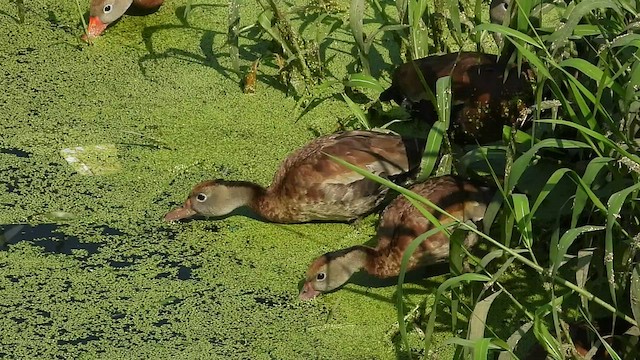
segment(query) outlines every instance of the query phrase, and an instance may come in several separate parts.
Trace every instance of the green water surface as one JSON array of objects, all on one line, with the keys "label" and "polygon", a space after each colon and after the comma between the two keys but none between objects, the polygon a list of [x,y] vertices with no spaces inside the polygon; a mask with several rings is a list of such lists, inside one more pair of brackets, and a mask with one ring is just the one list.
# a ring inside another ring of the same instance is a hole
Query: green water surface
[{"label": "green water surface", "polygon": [[[396,326],[395,287],[393,282],[349,284],[339,291],[305,303],[298,301],[299,284],[311,259],[325,252],[370,241],[375,233],[377,214],[353,224],[276,225],[238,216],[219,221],[203,220],[172,224],[163,223],[162,216],[184,200],[192,185],[202,180],[220,177],[268,184],[281,159],[319,134],[331,133],[350,112],[342,101],[328,99],[297,121],[294,115],[295,102],[278,84],[276,70],[267,64],[260,67],[256,95],[243,95],[238,76],[232,72],[226,44],[227,6],[226,1],[196,1],[187,24],[179,19],[186,1],[171,1],[149,16],[125,16],[90,47],[78,41],[82,32],[75,1],[26,0],[25,23],[19,24],[15,2],[0,1],[0,240],[0,358],[208,359],[393,359],[399,356],[400,342]],[[327,51],[334,54],[330,71],[339,78],[353,68],[354,41],[346,31],[337,31]],[[441,276],[406,285],[408,308],[428,298],[442,280]],[[242,66],[267,52],[267,40],[241,38]],[[251,24],[257,13],[256,3],[247,1],[242,8],[243,25]],[[450,358],[451,347],[434,345],[433,358]],[[416,352],[422,346],[415,331],[410,334]],[[441,331],[434,336],[437,343],[452,335]],[[70,154],[77,159],[70,163],[64,157]],[[83,164],[90,173],[77,170]]]}]

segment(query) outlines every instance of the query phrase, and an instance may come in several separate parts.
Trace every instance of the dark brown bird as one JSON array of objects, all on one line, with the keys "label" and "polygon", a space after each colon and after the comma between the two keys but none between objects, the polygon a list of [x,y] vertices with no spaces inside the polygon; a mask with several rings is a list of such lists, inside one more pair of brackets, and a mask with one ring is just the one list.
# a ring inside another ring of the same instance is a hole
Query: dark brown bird
[{"label": "dark brown bird", "polygon": [[436,80],[451,74],[452,103],[451,122],[450,128],[452,141],[461,145],[478,142],[481,144],[501,140],[502,126],[516,123],[523,113],[534,102],[531,82],[533,74],[527,65],[523,64],[522,71],[518,72],[517,66],[508,64],[504,61],[498,61],[495,55],[472,52],[462,52],[427,57],[399,66],[393,74],[391,86],[380,95],[380,101],[393,101],[409,109],[417,119],[433,124],[437,119],[437,112],[430,101],[416,71],[421,72],[428,87],[435,93]]},{"label": "dark brown bird", "polygon": [[87,40],[100,36],[107,26],[119,19],[132,6],[141,9],[155,9],[162,5],[165,0],[92,0],[90,6],[90,11],[89,23],[87,31]]},{"label": "dark brown bird", "polygon": [[246,206],[267,221],[282,223],[296,223],[314,221],[349,221],[373,211],[384,199],[388,191],[386,187],[365,178],[330,159],[327,154],[334,156],[381,176],[400,183],[411,179],[417,173],[425,140],[403,138],[399,135],[368,131],[348,131],[318,138],[287,157],[278,169],[270,186],[266,189],[252,182],[216,180],[203,182],[194,187],[184,205],[166,214],[165,221],[172,221],[190,217],[197,214],[208,216],[225,216],[240,207]]},{"label": "dark brown bird", "polygon": [[[377,231],[378,245],[374,248],[360,245],[324,254],[312,262],[307,271],[305,282],[300,294],[300,299],[305,300],[311,299],[322,293],[334,290],[346,283],[353,274],[363,269],[371,275],[381,278],[393,277],[399,274],[403,254],[409,244],[418,236],[435,227],[403,195],[395,199],[384,211]],[[478,221],[483,218],[487,205],[495,191],[454,176],[443,176],[429,179],[424,182],[412,186],[410,190],[426,198],[442,209],[461,221]],[[445,233],[440,232],[424,240],[410,259],[408,270],[448,260],[449,254],[449,240]],[[452,219],[434,210],[428,209],[442,224],[452,223]],[[465,246],[472,246],[477,239],[474,233],[465,239]]]}]

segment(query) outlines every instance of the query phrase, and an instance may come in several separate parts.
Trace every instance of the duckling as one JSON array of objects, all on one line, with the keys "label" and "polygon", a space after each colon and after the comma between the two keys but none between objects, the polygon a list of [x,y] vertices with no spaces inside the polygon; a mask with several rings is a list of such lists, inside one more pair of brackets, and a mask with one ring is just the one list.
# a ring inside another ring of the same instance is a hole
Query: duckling
[{"label": "duckling", "polygon": [[118,19],[132,6],[141,9],[155,9],[161,6],[164,0],[91,0],[89,23],[85,40],[91,39],[100,36],[107,26]]},{"label": "duckling", "polygon": [[415,66],[411,63],[405,63],[396,69],[392,78],[392,85],[379,96],[381,101],[393,101],[406,108],[418,119],[433,124],[437,119],[437,112],[430,101],[417,73],[417,68],[421,71],[426,83],[434,94],[437,79],[451,74],[452,103],[451,124],[451,140],[459,145],[494,142],[501,139],[503,125],[516,124],[524,111],[533,104],[534,97],[531,81],[534,75],[528,65],[523,64],[521,71],[503,61],[498,62],[496,55],[473,52],[463,52],[429,56],[415,61]]},{"label": "duckling", "polygon": [[[322,293],[334,290],[346,283],[353,274],[363,269],[371,275],[381,278],[389,278],[399,274],[403,254],[408,245],[418,236],[434,227],[404,196],[400,196],[387,206],[383,213],[377,233],[378,243],[375,248],[359,245],[324,254],[313,261],[307,271],[304,285],[299,296],[301,300],[309,300]],[[455,176],[444,176],[432,178],[412,186],[410,190],[422,196],[461,221],[478,221],[483,218],[488,204],[495,191],[487,187],[483,187]],[[449,238],[441,232],[428,238],[422,242],[409,261],[408,270],[449,260]],[[443,224],[453,222],[450,218],[432,209],[428,210]],[[477,237],[471,234],[465,240],[465,246],[470,247],[475,243]]]},{"label": "duckling", "polygon": [[369,213],[381,204],[388,192],[387,188],[352,171],[332,160],[327,154],[334,156],[396,182],[401,183],[412,180],[417,173],[425,143],[425,139],[413,139],[372,131],[348,131],[318,138],[290,155],[281,163],[270,186],[266,189],[255,183],[243,181],[214,180],[202,182],[194,187],[184,205],[166,214],[165,221],[173,221],[190,217],[197,214],[215,217],[226,216],[239,207],[247,207],[266,221],[279,223],[298,223],[314,221],[350,221]]}]

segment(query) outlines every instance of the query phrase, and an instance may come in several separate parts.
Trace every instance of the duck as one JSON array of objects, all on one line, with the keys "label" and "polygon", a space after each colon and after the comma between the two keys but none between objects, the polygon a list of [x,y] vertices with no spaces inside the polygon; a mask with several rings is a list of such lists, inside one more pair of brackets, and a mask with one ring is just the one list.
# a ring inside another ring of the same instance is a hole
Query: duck
[{"label": "duck", "polygon": [[426,140],[418,138],[406,138],[396,134],[364,130],[353,130],[324,136],[316,139],[291,154],[280,164],[269,187],[246,181],[232,181],[221,179],[204,181],[193,188],[184,204],[165,215],[164,220],[170,222],[198,215],[210,217],[223,217],[242,207],[246,207],[265,221],[278,223],[300,223],[316,221],[348,221],[355,220],[375,210],[386,199],[388,188],[353,171],[335,162],[328,155],[334,156],[399,184],[409,184],[417,175]]},{"label": "duck", "polygon": [[123,16],[126,11],[132,6],[139,9],[150,10],[159,8],[163,4],[164,0],[92,0],[90,5],[89,16],[89,23],[86,36],[82,37],[86,40],[92,39],[98,37],[103,33],[107,26]]},{"label": "duck", "polygon": [[[346,284],[353,274],[362,270],[373,276],[384,279],[399,275],[403,254],[413,240],[434,227],[406,197],[398,196],[383,211],[376,235],[377,241],[376,247],[358,245],[324,254],[312,261],[308,268],[303,286],[298,298],[302,300],[310,300],[321,294],[335,290]],[[410,186],[410,190],[424,197],[460,221],[480,221],[484,216],[485,211],[495,192],[493,188],[466,180],[458,176],[447,175],[430,178],[423,182]],[[442,231],[424,240],[414,253],[409,262],[407,270],[447,261],[449,256],[449,239]],[[453,219],[432,209],[426,209],[443,224],[452,223]],[[473,232],[465,240],[465,246],[472,247],[477,238]]]},{"label": "duck", "polygon": [[380,94],[379,100],[387,102],[392,100],[404,107],[417,119],[432,124],[438,119],[436,110],[430,101],[416,70],[420,70],[426,83],[435,95],[436,80],[451,74],[452,104],[450,127],[450,137],[453,143],[463,146],[469,144],[483,144],[499,141],[502,137],[502,126],[517,124],[534,101],[532,83],[534,74],[528,64],[523,64],[519,72],[517,66],[508,64],[505,60],[498,61],[497,55],[476,52],[462,52],[439,55],[433,55],[400,65],[393,73],[391,86]]},{"label": "duck", "polygon": [[490,18],[491,23],[499,24],[503,24],[505,19],[509,12],[509,8],[511,0],[492,0],[490,4],[489,12]]}]

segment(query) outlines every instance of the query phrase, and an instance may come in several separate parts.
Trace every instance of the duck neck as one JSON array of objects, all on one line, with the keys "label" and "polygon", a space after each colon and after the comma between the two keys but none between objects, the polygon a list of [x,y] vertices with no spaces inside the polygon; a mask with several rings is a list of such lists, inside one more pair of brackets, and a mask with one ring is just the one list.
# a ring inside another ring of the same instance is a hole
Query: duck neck
[{"label": "duck neck", "polygon": [[264,188],[257,184],[251,182],[241,181],[227,181],[225,184],[228,190],[228,197],[225,199],[226,205],[231,211],[244,206],[248,207],[259,214],[256,204],[260,203],[266,192]]},{"label": "duck neck", "polygon": [[369,272],[370,265],[372,257],[375,256],[375,250],[366,246],[358,245],[352,247],[337,251],[331,254],[335,257],[334,261],[340,264],[341,268],[347,273],[349,277],[353,274],[363,269]]}]

